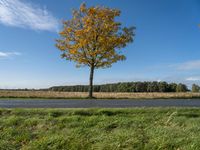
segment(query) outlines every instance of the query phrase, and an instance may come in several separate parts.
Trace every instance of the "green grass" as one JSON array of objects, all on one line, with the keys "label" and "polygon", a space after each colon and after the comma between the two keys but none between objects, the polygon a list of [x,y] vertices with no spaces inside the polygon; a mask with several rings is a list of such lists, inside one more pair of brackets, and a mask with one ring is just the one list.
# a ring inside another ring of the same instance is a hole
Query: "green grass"
[{"label": "green grass", "polygon": [[82,150],[95,149],[115,150],[122,149],[155,149],[164,150],[162,149],[171,150],[169,149],[192,150],[199,149],[200,145],[200,109],[190,108],[137,108],[133,109],[0,109],[0,150],[13,150],[20,149],[25,150],[29,149],[38,150],[44,150],[53,149],[51,150],[78,149]]}]

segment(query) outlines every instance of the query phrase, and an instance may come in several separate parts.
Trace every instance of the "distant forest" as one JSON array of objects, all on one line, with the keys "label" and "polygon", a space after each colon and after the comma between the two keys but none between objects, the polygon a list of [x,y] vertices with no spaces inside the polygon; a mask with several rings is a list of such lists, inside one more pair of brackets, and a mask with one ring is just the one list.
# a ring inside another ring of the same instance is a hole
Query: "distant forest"
[{"label": "distant forest", "polygon": [[[177,84],[178,83],[157,82],[156,81],[152,82],[126,82],[109,84],[95,85],[94,84],[93,91],[96,92],[185,92],[190,91],[186,85],[181,83]],[[89,86],[87,85],[76,85],[72,86],[55,86],[48,89],[48,90],[53,91],[57,91],[76,92],[88,92]],[[194,92],[199,92],[199,86],[194,84],[193,83],[192,90]]]}]

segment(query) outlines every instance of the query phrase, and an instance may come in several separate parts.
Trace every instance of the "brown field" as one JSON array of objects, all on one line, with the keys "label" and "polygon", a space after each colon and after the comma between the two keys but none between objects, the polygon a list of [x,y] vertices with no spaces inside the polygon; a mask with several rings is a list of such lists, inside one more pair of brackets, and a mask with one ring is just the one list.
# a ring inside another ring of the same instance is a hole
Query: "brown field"
[{"label": "brown field", "polygon": [[[108,98],[109,99],[115,98],[120,99],[126,98],[131,99],[157,99],[161,98],[165,99],[174,98],[200,98],[200,93],[194,93],[190,92],[184,93],[108,93],[104,92],[106,93],[94,93],[94,96],[97,98],[104,99]],[[66,99],[71,98],[86,98],[88,94],[89,93],[83,92],[62,92],[44,91],[0,91],[0,98],[62,98]]]}]

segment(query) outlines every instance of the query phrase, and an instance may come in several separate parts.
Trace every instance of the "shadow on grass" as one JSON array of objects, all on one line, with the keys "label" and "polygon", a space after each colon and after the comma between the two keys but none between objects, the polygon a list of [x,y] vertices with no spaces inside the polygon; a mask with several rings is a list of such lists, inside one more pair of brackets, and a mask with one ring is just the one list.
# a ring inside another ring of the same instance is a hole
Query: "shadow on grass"
[{"label": "shadow on grass", "polygon": [[200,116],[200,114],[192,113],[188,114],[186,113],[183,113],[176,115],[180,117],[193,118],[199,118]]}]

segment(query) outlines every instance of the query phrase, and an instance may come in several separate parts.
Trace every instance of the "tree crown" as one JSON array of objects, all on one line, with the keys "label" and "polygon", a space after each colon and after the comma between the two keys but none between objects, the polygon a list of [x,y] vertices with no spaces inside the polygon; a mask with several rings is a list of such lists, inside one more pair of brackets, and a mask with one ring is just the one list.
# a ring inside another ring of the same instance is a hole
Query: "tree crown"
[{"label": "tree crown", "polygon": [[124,47],[129,43],[133,41],[134,31],[135,27],[127,28],[122,28],[120,22],[115,21],[115,17],[120,16],[120,11],[116,9],[113,9],[105,7],[101,7],[99,6],[87,8],[85,4],[82,4],[79,9],[73,11],[73,19],[63,22],[63,29],[60,33],[61,38],[57,40],[56,46],[62,51],[62,57],[68,60],[77,62],[77,67],[84,66],[92,66],[95,68],[106,67],[110,67],[112,63],[114,63],[120,60],[124,60],[125,56],[120,53],[120,49]]}]

